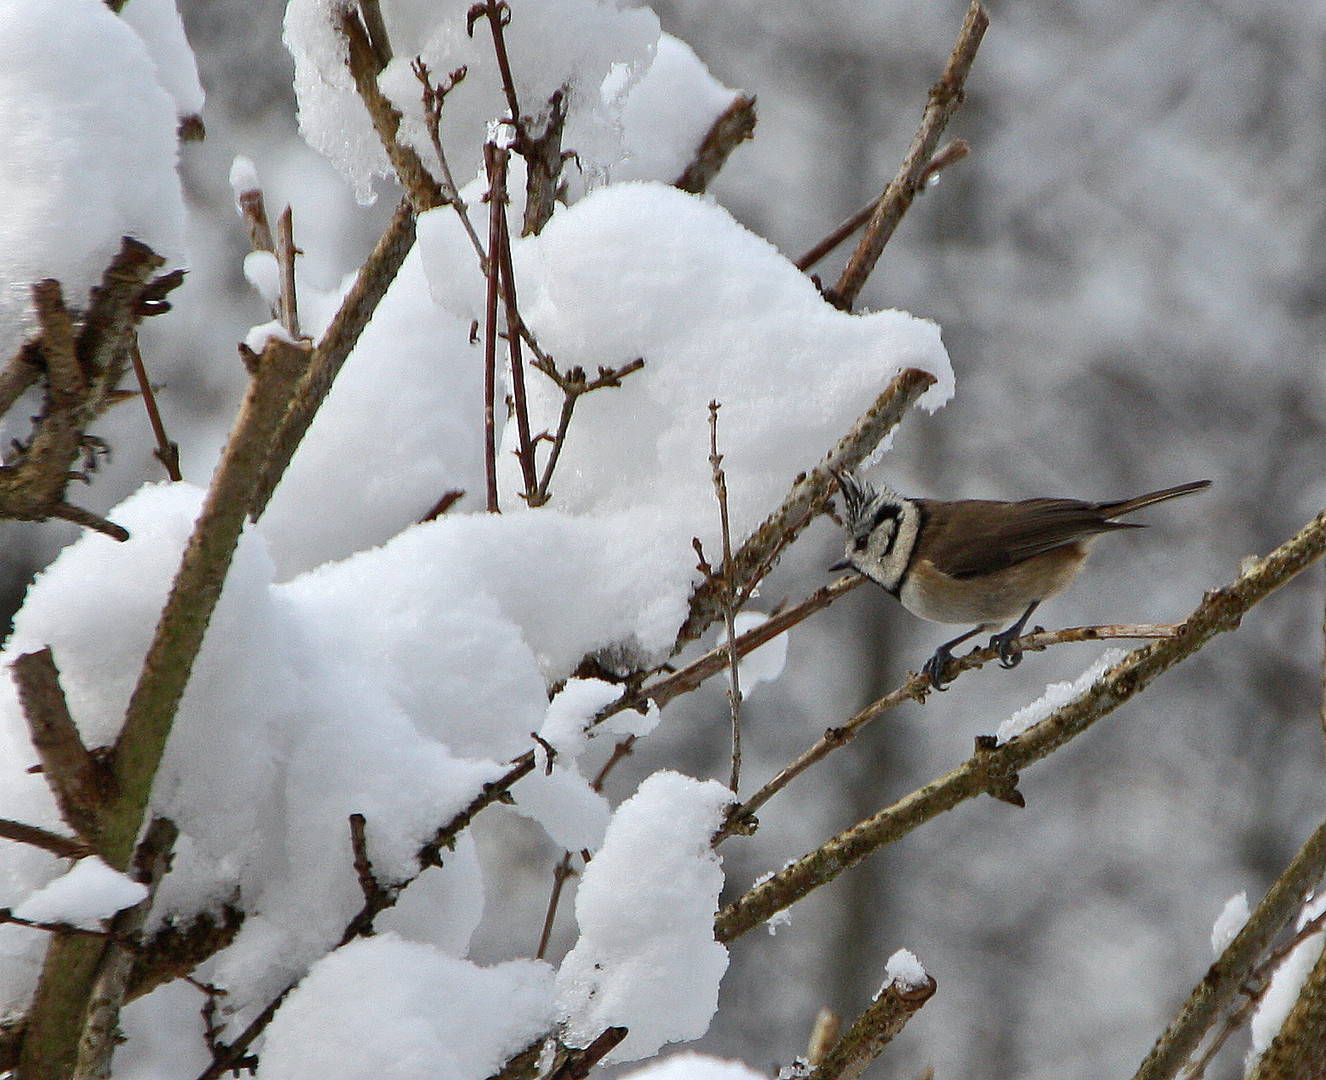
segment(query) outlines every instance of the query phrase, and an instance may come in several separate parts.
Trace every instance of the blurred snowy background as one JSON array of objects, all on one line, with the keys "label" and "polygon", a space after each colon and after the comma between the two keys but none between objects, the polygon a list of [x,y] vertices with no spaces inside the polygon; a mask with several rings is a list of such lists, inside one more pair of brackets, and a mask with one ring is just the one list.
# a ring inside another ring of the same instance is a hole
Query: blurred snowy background
[{"label": "blurred snowy background", "polygon": [[[1240,558],[1275,546],[1326,502],[1326,398],[1320,373],[1326,261],[1326,5],[1246,0],[992,3],[992,22],[953,127],[974,149],[914,205],[866,291],[865,306],[901,308],[939,321],[957,376],[957,397],[937,414],[909,416],[879,471],[906,494],[1016,498],[1044,494],[1110,498],[1204,476],[1216,481],[1210,494],[1149,513],[1150,530],[1102,542],[1080,584],[1037,614],[1046,625],[1175,620],[1236,571]],[[918,831],[798,906],[774,938],[758,932],[735,944],[715,1028],[696,1046],[768,1069],[802,1052],[817,1008],[859,1013],[898,947],[914,950],[940,987],[875,1073],[911,1077],[932,1062],[940,1077],[1088,1080],[1129,1075],[1210,961],[1210,927],[1229,895],[1245,888],[1254,902],[1323,814],[1320,570],[1254,611],[1242,627],[1022,779],[1026,810],[982,799]],[[733,156],[713,192],[743,222],[794,258],[878,191],[896,167],[957,31],[963,2],[657,2],[664,28],[689,43],[721,81],[759,97],[757,136]],[[144,349],[188,478],[203,483],[243,388],[234,343],[267,315],[240,270],[248,246],[227,179],[234,154],[255,160],[272,206],[291,202],[306,274],[330,287],[361,261],[396,202],[390,192],[368,209],[296,133],[290,59],[280,41],[284,4],[267,0],[196,0],[181,6],[207,95],[207,141],[183,148],[193,267],[169,317],[144,326]],[[760,834],[724,845],[729,894],[966,758],[975,736],[1091,661],[1094,647],[1075,646],[961,679],[945,697],[901,710],[764,810]],[[945,631],[915,621],[879,592],[863,588],[795,633],[783,678],[754,692],[747,710],[745,775],[754,784],[920,663]],[[493,812],[480,828],[503,839],[505,893],[491,895],[475,959],[494,962],[527,952],[537,937],[556,853],[533,825]],[[684,702],[614,778],[614,800],[665,764],[701,777],[726,775],[726,703],[717,685]],[[126,405],[100,427],[116,458],[82,498],[104,511],[156,472],[142,418]],[[8,612],[17,606],[26,577],[72,537],[72,529],[5,523],[0,532]],[[823,521],[791,552],[763,592],[768,604],[819,586],[841,540]],[[570,946],[571,919],[565,906],[553,955]],[[1210,1076],[1238,1075],[1240,1045]]]}]

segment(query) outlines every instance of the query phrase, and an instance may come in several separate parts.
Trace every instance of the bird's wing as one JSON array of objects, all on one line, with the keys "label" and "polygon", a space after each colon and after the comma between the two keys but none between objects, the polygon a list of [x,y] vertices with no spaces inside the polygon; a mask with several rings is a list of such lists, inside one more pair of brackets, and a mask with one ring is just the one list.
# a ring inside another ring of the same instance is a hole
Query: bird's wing
[{"label": "bird's wing", "polygon": [[1040,498],[1011,503],[976,500],[945,502],[921,501],[926,516],[927,556],[936,568],[958,579],[992,573],[1045,552],[1117,528],[1141,527],[1134,523],[1108,521],[1097,505],[1069,499]]}]

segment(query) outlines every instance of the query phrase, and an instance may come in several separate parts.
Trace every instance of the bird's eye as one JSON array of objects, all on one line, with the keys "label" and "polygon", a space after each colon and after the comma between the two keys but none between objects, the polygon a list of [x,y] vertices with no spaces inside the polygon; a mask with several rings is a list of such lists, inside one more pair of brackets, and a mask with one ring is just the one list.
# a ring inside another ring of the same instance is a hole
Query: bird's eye
[{"label": "bird's eye", "polygon": [[853,546],[855,551],[860,552],[864,551],[867,547],[869,542],[869,534],[862,534],[854,538]]}]

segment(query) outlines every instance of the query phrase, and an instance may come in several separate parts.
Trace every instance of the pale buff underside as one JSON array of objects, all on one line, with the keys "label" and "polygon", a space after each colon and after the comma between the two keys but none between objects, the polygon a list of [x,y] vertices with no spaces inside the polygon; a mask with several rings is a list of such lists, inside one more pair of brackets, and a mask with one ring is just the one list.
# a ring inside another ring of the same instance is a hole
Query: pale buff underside
[{"label": "pale buff underside", "polygon": [[1087,541],[1079,541],[1056,548],[993,573],[981,575],[977,588],[970,579],[953,579],[939,573],[928,559],[920,558],[914,563],[900,591],[899,598],[908,611],[936,623],[978,625],[991,630],[1006,626],[1022,615],[1032,599],[1042,600],[1063,590],[1073,579],[1087,554]]}]

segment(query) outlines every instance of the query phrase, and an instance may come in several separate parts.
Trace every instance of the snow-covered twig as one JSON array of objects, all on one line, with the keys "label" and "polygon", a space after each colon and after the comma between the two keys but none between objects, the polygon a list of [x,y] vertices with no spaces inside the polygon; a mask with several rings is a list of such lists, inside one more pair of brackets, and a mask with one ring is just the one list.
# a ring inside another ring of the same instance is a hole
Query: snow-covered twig
[{"label": "snow-covered twig", "polygon": [[945,128],[963,100],[965,82],[989,22],[980,0],[972,0],[953,50],[940,78],[934,85],[918,131],[896,175],[886,188],[871,217],[863,237],[836,284],[825,291],[826,300],[843,310],[850,310],[898,223],[931,174],[930,166]]},{"label": "snow-covered twig", "polygon": [[1262,559],[1250,560],[1243,573],[1228,586],[1208,592],[1196,609],[1165,637],[1130,652],[1087,689],[1017,737],[996,746],[978,742],[977,752],[969,761],[835,837],[748,892],[717,914],[716,937],[725,942],[744,934],[857,863],[869,853],[897,839],[963,801],[984,793],[1007,799],[1015,796],[1018,770],[1044,758],[1146,688],[1160,674],[1200,650],[1213,636],[1236,629],[1245,612],[1326,553],[1326,513],[1325,509],[1293,537]]}]

